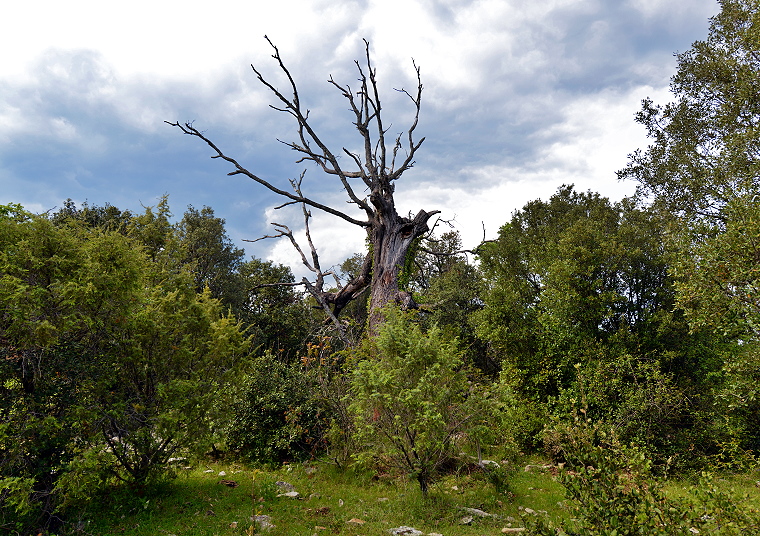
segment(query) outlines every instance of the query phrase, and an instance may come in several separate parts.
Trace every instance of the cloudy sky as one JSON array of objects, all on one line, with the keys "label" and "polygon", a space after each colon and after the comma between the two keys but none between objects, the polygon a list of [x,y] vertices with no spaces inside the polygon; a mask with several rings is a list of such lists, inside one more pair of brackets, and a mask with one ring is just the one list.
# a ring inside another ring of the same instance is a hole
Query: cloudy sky
[{"label": "cloudy sky", "polygon": [[[271,37],[299,85],[302,100],[311,111],[315,126],[338,150],[356,143],[346,102],[326,79],[352,84],[357,77],[353,61],[363,55],[362,37],[370,41],[388,123],[393,134],[406,129],[412,109],[396,88],[414,88],[412,57],[421,68],[424,87],[420,135],[427,137],[414,166],[396,186],[400,212],[437,209],[457,226],[469,248],[494,235],[515,209],[536,198],[547,198],[564,182],[617,199],[632,192],[635,185],[616,181],[615,171],[625,166],[627,154],[647,144],[643,129],[632,119],[646,96],[663,103],[669,100],[668,83],[676,68],[674,55],[707,35],[708,19],[720,9],[716,0],[260,0],[173,1],[31,0],[4,5],[0,36],[0,203],[16,202],[37,213],[61,206],[65,199],[138,211],[167,193],[174,213],[180,217],[187,205],[210,206],[227,221],[228,234],[250,254],[296,265],[289,244],[268,241],[254,245],[242,243],[270,232],[272,220],[299,228],[298,208],[273,211],[279,201],[247,178],[226,176],[230,167],[215,159],[200,140],[183,135],[163,121],[190,121],[251,171],[284,187],[303,170],[294,153],[275,139],[295,140],[292,121],[267,107],[274,99],[257,81],[249,66],[253,62],[277,87],[286,87],[263,35]],[[313,233],[326,267],[362,249],[364,236],[329,217],[314,214]],[[307,168],[303,192],[344,209],[345,200],[336,181]]]}]

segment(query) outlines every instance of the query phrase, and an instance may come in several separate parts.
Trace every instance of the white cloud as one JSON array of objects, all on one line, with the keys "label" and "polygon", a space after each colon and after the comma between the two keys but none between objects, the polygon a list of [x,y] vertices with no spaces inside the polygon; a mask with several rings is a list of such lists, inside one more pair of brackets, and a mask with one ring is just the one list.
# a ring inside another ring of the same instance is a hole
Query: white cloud
[{"label": "white cloud", "polygon": [[[289,166],[294,155],[273,140],[293,137],[293,123],[268,108],[273,98],[258,83],[248,64],[254,62],[280,89],[288,88],[262,35],[268,34],[279,47],[316,122],[331,142],[345,143],[351,128],[346,103],[325,81],[331,73],[341,83],[356,81],[354,59],[363,56],[362,36],[371,41],[388,120],[395,134],[408,125],[409,102],[390,89],[415,83],[411,57],[421,66],[425,89],[420,131],[429,137],[414,168],[398,184],[399,212],[441,209],[445,218],[455,217],[468,247],[482,239],[481,220],[491,238],[512,213],[533,198],[550,196],[562,182],[618,199],[634,187],[617,183],[614,172],[625,165],[627,153],[645,144],[644,130],[632,120],[643,96],[669,101],[665,86],[675,64],[671,53],[706,35],[707,17],[718,11],[715,1],[630,0],[620,3],[598,0],[287,0],[266,3],[220,0],[214,3],[138,0],[125,4],[89,0],[9,2],[0,21],[0,47],[7,52],[0,66],[0,202],[21,201],[30,207],[57,196],[117,203],[116,191],[133,204],[169,191],[173,200],[211,205],[241,237],[263,227],[265,217],[302,229],[299,211],[261,215],[260,207],[275,204],[262,190],[239,186],[245,179],[234,177],[214,187],[229,169],[219,162],[206,161],[207,147],[166,127],[163,120],[192,120],[255,172],[286,185],[301,169]],[[311,230],[327,267],[364,248],[363,231],[345,229],[336,219],[315,212]],[[300,262],[286,241],[265,246],[271,258],[298,268]],[[307,176],[309,192],[344,203],[334,183],[314,178]],[[241,195],[254,200],[246,211]],[[118,171],[119,189],[112,187]]]},{"label": "white cloud", "polygon": [[714,15],[717,10],[717,0],[713,3],[707,2],[701,2],[697,3],[689,2],[683,2],[668,0],[626,0],[626,4],[631,6],[648,18],[661,17],[666,17],[670,19],[674,19],[688,14],[692,16],[696,16],[706,18]]}]

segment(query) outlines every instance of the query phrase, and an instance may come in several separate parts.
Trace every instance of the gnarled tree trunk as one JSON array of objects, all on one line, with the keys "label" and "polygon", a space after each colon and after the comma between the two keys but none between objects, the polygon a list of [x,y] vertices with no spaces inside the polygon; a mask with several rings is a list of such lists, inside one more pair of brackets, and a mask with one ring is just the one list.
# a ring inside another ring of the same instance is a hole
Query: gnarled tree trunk
[{"label": "gnarled tree trunk", "polygon": [[434,212],[419,211],[414,219],[402,218],[396,214],[395,208],[390,207],[389,213],[380,218],[371,229],[371,236],[373,263],[372,282],[370,292],[370,333],[375,333],[376,328],[382,321],[381,309],[391,302],[406,308],[415,307],[412,295],[399,289],[399,276],[404,266],[409,248],[415,240],[429,230],[427,223]]}]

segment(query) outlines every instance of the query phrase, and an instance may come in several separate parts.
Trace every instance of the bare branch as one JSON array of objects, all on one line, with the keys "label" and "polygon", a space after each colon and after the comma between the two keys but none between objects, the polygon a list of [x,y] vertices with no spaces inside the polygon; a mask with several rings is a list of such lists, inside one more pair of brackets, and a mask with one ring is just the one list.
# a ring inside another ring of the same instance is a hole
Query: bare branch
[{"label": "bare branch", "polygon": [[[361,138],[362,149],[352,151],[343,146],[342,153],[334,154],[316,133],[309,119],[309,110],[304,108],[293,77],[284,63],[276,46],[266,37],[273,52],[272,57],[287,80],[287,87],[281,91],[252,64],[252,69],[258,79],[277,99],[271,108],[293,118],[297,124],[295,140],[291,141],[277,140],[298,153],[297,163],[311,162],[325,173],[338,178],[351,204],[356,204],[367,216],[362,220],[306,196],[302,190],[303,175],[290,183],[294,191],[287,191],[252,173],[226,154],[191,123],[167,122],[184,133],[200,138],[213,150],[212,158],[219,158],[230,163],[234,168],[228,175],[244,175],[285,199],[276,209],[301,204],[309,253],[300,247],[288,226],[274,223],[275,232],[259,239],[287,237],[300,256],[305,267],[316,276],[314,282],[304,279],[302,283],[325,311],[330,319],[342,333],[337,317],[342,308],[370,288],[370,333],[382,322],[381,309],[386,303],[411,301],[411,296],[399,290],[399,270],[412,244],[429,230],[428,220],[440,211],[421,210],[414,216],[403,217],[398,214],[395,204],[393,182],[414,165],[414,159],[425,138],[415,139],[420,114],[422,88],[420,69],[413,60],[417,81],[417,91],[397,90],[408,96],[414,107],[414,118],[407,130],[395,136],[391,143],[387,143],[390,130],[384,123],[376,70],[372,62],[369,42],[364,39],[365,57],[355,63],[359,75],[357,88],[339,84],[331,77],[327,80],[346,99],[353,114],[353,124]],[[343,287],[334,272],[322,270],[310,227],[311,209],[317,209],[365,229],[371,246],[359,274]],[[361,197],[353,190],[351,179],[361,179],[369,192]],[[324,291],[325,277],[331,274],[336,280],[338,291]],[[351,169],[342,169],[341,162]]]},{"label": "bare branch", "polygon": [[[276,87],[266,80],[260,72],[252,64],[251,66],[259,81],[269,89],[285,106],[284,108],[272,107],[279,111],[283,111],[293,116],[297,120],[300,145],[293,142],[284,143],[293,149],[306,155],[305,159],[314,161],[325,173],[338,176],[349,197],[367,213],[371,215],[371,207],[357,197],[353,191],[347,179],[360,177],[361,173],[344,172],[341,168],[337,159],[314,131],[308,121],[308,110],[303,114],[300,105],[300,100],[295,82],[290,72],[284,64],[276,46],[265,36],[275,52],[272,57],[276,60],[281,70],[288,78],[293,94],[293,99],[286,98]],[[319,147],[319,153],[313,151],[310,147],[309,139]]]},{"label": "bare branch", "polygon": [[425,140],[424,136],[417,142],[414,141],[413,135],[419,121],[419,117],[421,106],[421,98],[423,87],[421,80],[420,68],[413,59],[413,63],[417,77],[417,89],[416,96],[413,97],[409,92],[402,88],[399,91],[407,95],[413,102],[415,106],[415,117],[413,122],[407,132],[408,136],[408,150],[407,157],[399,168],[391,173],[390,180],[396,180],[408,169],[412,167],[414,163],[414,156],[416,152]]},{"label": "bare branch", "polygon": [[345,332],[345,327],[338,319],[335,313],[330,308],[328,303],[325,299],[324,293],[318,290],[304,277],[302,281],[308,291],[317,301],[325,312],[336,328],[342,341],[348,345],[350,344]]},{"label": "bare branch", "polygon": [[285,190],[280,189],[269,182],[252,173],[242,166],[233,158],[226,155],[209,139],[189,122],[182,124],[178,122],[174,122],[164,121],[170,125],[178,128],[185,134],[195,136],[207,143],[217,154],[211,158],[220,158],[232,164],[237,169],[227,174],[230,176],[240,174],[244,175],[265,187],[276,194],[283,196],[295,202],[303,203],[333,215],[355,225],[363,227],[368,227],[371,222],[358,220],[340,211],[306,197],[295,195]]}]

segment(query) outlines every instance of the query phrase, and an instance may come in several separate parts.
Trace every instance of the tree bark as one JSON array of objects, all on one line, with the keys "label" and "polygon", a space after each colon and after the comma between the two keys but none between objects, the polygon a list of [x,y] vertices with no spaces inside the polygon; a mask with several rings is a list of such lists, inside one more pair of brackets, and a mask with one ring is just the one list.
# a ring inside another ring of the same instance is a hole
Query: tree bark
[{"label": "tree bark", "polygon": [[421,209],[413,220],[399,217],[394,207],[386,208],[386,214],[381,213],[377,223],[371,228],[373,251],[373,269],[370,302],[369,328],[370,334],[376,334],[376,330],[383,321],[382,309],[389,304],[395,304],[405,308],[414,308],[416,305],[411,295],[399,289],[399,276],[404,265],[409,248],[415,240],[429,230],[427,222],[437,212],[426,212]]}]

